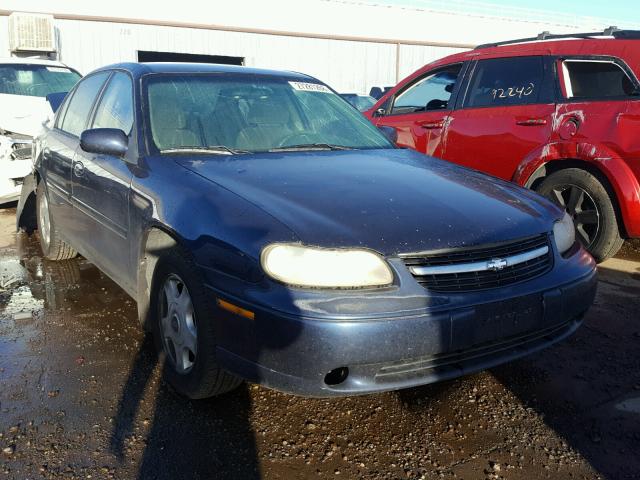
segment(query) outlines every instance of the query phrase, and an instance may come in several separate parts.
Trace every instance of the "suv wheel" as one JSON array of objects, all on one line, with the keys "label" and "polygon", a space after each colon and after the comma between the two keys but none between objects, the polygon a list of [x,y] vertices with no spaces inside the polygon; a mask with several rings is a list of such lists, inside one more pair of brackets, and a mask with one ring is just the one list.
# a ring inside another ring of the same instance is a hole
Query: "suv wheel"
[{"label": "suv wheel", "polygon": [[215,307],[210,293],[206,291],[193,263],[184,252],[177,248],[173,248],[162,254],[155,273],[152,291],[152,326],[156,347],[164,363],[163,373],[166,381],[170,384],[181,394],[193,399],[207,398],[228,392],[239,386],[242,380],[222,369],[217,363],[215,356]]},{"label": "suv wheel", "polygon": [[77,256],[77,252],[64,241],[60,238],[58,229],[57,229],[50,212],[47,194],[44,186],[44,182],[41,181],[38,185],[36,194],[37,223],[40,243],[44,258],[51,260],[66,260],[71,259]]},{"label": "suv wheel", "polygon": [[621,236],[613,203],[605,187],[595,176],[584,170],[575,168],[569,168],[554,173],[547,177],[538,187],[537,191],[565,209],[573,218],[576,229],[576,237],[598,262],[602,262],[617,253],[624,241]]}]

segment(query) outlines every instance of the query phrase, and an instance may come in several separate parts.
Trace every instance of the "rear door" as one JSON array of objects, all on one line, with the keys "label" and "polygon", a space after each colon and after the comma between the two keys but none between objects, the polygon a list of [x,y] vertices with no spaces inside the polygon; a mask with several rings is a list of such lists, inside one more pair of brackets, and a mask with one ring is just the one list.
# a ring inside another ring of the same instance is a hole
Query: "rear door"
[{"label": "rear door", "polygon": [[504,179],[511,180],[519,163],[550,140],[555,110],[555,95],[553,69],[553,62],[545,56],[524,56],[479,60],[474,63],[460,108],[452,112],[446,132],[446,147],[443,153],[444,159],[476,169]]},{"label": "rear door", "polygon": [[78,236],[83,232],[74,221],[74,212],[72,207],[71,196],[72,166],[75,153],[79,146],[79,136],[84,129],[94,102],[108,75],[105,71],[82,79],[65,102],[55,120],[54,128],[47,133],[46,142],[42,153],[43,157],[42,171],[47,190],[51,215],[65,238],[69,240],[72,245],[77,246]]},{"label": "rear door", "polygon": [[[85,239],[85,248],[92,259],[111,277],[130,286],[132,281],[128,234],[129,226],[129,194],[132,175],[130,164],[125,159],[105,154],[88,153],[79,148],[76,153],[73,166],[72,196],[76,211],[76,220],[89,235]],[[126,72],[115,71],[109,80],[97,104],[88,128],[112,128],[121,130],[131,137],[134,119],[133,96],[133,84],[130,76]]]},{"label": "rear door", "polygon": [[[590,56],[588,57],[566,57],[557,60],[557,69],[560,75],[561,97],[557,108],[558,128],[558,136],[563,140],[570,140],[574,137],[578,139],[585,139],[594,144],[606,144],[614,147],[622,157],[635,160],[640,159],[640,141],[637,134],[640,123],[640,85],[634,73],[622,60],[612,57]],[[640,176],[640,166],[633,162],[629,162],[630,166],[636,169],[636,175]],[[573,123],[568,132],[564,125]]]},{"label": "rear door", "polygon": [[460,73],[464,64],[460,63],[433,70],[420,77],[409,82],[398,91],[390,100],[386,111],[377,113],[373,119],[374,125],[394,127],[398,134],[398,146],[407,147],[432,156],[441,157],[443,149],[443,134],[457,90]]}]

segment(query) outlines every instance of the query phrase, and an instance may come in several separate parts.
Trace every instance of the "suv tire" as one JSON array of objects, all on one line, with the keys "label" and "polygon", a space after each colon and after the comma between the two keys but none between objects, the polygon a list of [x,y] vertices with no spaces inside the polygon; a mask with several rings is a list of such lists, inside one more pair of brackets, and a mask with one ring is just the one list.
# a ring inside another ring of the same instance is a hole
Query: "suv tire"
[{"label": "suv tire", "polygon": [[60,238],[59,231],[56,226],[51,215],[47,194],[42,180],[38,185],[36,193],[37,224],[39,240],[43,255],[46,259],[55,261],[68,260],[77,257],[77,251]]},{"label": "suv tire", "polygon": [[624,241],[620,234],[616,212],[611,197],[602,182],[595,176],[584,170],[576,168],[567,168],[551,174],[537,187],[536,191],[566,209],[573,218],[576,225],[576,237],[595,259],[599,263],[616,254],[621,247]]},{"label": "suv tire", "polygon": [[224,370],[218,365],[215,355],[216,350],[215,331],[215,307],[212,295],[205,290],[204,283],[195,265],[188,255],[177,246],[160,254],[153,282],[151,296],[151,325],[157,351],[163,364],[164,379],[181,394],[192,399],[201,399],[219,395],[233,390],[242,383],[242,379]]}]

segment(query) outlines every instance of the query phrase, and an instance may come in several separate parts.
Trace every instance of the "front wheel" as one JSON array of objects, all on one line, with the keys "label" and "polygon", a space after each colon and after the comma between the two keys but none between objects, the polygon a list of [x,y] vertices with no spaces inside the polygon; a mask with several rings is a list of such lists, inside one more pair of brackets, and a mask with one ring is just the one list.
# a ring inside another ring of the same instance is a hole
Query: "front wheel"
[{"label": "front wheel", "polygon": [[153,319],[152,323],[154,338],[159,354],[164,360],[164,377],[180,393],[194,400],[219,395],[234,389],[241,384],[241,379],[223,370],[217,363],[215,356],[215,340],[214,323],[215,308],[211,297],[207,293],[192,261],[179,248],[173,248],[162,254],[154,278],[152,293]]},{"label": "front wheel", "polygon": [[595,176],[584,170],[575,168],[568,168],[549,175],[537,188],[537,192],[545,196],[563,208],[572,216],[576,230],[576,237],[599,263],[616,254],[623,244],[612,199],[603,184]]},{"label": "front wheel", "polygon": [[60,238],[59,231],[56,226],[51,215],[47,193],[44,186],[44,182],[41,181],[38,185],[36,193],[37,224],[40,243],[43,255],[46,259],[55,261],[72,259],[77,256],[77,251]]}]

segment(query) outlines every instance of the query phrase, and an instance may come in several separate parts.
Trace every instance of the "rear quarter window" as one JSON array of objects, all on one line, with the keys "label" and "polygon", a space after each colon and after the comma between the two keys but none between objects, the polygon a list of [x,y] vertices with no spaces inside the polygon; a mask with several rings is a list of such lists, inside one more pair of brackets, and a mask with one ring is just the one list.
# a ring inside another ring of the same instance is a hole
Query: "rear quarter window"
[{"label": "rear quarter window", "polygon": [[563,61],[562,66],[566,98],[572,99],[590,99],[624,97],[637,95],[637,88],[635,83],[619,64],[609,60],[591,60],[569,59]]}]

